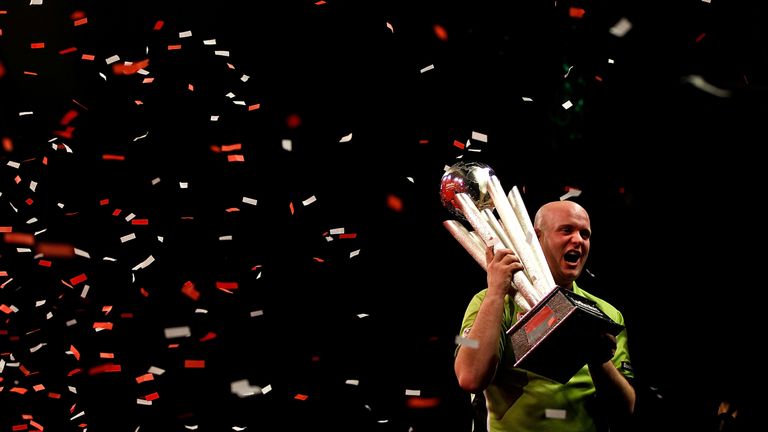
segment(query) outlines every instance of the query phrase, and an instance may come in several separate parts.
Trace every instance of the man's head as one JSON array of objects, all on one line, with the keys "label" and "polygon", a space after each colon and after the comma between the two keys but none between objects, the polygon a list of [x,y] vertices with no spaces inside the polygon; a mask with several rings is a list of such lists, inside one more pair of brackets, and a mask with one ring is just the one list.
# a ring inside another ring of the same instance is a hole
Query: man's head
[{"label": "man's head", "polygon": [[582,271],[588,256],[590,248],[591,226],[589,216],[585,209],[573,201],[555,201],[543,205],[535,215],[534,227],[556,285],[569,289],[572,288],[572,282],[578,278]]}]

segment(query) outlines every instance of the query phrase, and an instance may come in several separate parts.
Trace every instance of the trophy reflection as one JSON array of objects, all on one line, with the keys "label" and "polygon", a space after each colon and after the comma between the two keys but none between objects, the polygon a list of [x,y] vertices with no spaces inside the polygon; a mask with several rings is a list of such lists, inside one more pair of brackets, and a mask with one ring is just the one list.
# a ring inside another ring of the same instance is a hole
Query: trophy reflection
[{"label": "trophy reflection", "polygon": [[[443,225],[480,266],[487,270],[485,251],[486,247],[511,249],[519,257],[524,269],[515,273],[512,282],[516,291],[513,300],[525,313],[507,332],[515,355],[515,366],[563,383],[568,381],[586,363],[589,353],[583,348],[590,345],[591,340],[606,332],[616,335],[624,328],[604,314],[594,302],[556,285],[538,240],[532,223],[517,187],[513,187],[507,196],[493,169],[484,163],[461,161],[449,167],[441,177],[440,196],[443,205],[456,219],[444,220]],[[460,220],[467,221],[473,230],[468,230]]]}]

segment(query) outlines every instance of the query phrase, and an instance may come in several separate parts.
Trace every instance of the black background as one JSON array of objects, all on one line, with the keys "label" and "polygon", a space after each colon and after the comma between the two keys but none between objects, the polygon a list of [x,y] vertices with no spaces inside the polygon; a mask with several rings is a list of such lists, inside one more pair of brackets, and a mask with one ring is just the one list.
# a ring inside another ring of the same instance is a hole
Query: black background
[{"label": "black background", "polygon": [[[491,164],[505,187],[520,186],[529,212],[575,187],[592,217],[594,235],[588,270],[580,284],[624,311],[641,398],[637,430],[671,425],[688,430],[717,430],[717,406],[723,399],[737,405],[744,430],[758,427],[764,380],[759,349],[764,308],[763,132],[766,67],[765,7],[752,2],[651,1],[513,2],[297,1],[244,3],[224,0],[211,3],[130,1],[2,2],[0,20],[0,136],[4,139],[0,185],[0,226],[35,235],[25,242],[7,234],[2,245],[0,303],[17,311],[0,313],[2,431],[33,421],[51,430],[190,430],[217,430],[246,427],[250,430],[471,430],[468,396],[458,389],[452,369],[454,341],[466,303],[485,281],[483,272],[440,224],[451,216],[439,203],[439,180],[445,168],[462,159]],[[88,253],[70,258],[40,256],[38,248],[49,243],[68,245]],[[271,392],[245,397],[232,394],[229,383],[244,379]],[[113,65],[147,60],[146,74],[115,74]],[[722,98],[692,84],[696,75],[729,94]],[[188,325],[190,337],[166,340],[163,329]],[[608,32],[623,17],[633,26],[622,38]],[[136,383],[152,366],[166,371],[150,382]],[[195,301],[181,291],[191,281],[200,295]],[[121,365],[119,372],[94,373],[109,362]],[[230,293],[216,288],[217,281],[238,283]],[[185,360],[204,360],[205,368],[184,368]],[[156,392],[159,397],[149,407],[136,401]],[[96,322],[113,322],[113,330],[94,331]],[[568,16],[572,7],[585,9],[582,19]],[[243,162],[227,162],[227,154],[242,155]],[[72,279],[83,273],[88,279],[72,287]],[[145,268],[134,268],[150,256],[155,260]],[[78,11],[88,22],[74,26]],[[149,223],[133,226],[128,215]],[[343,227],[346,238],[328,232]]]}]

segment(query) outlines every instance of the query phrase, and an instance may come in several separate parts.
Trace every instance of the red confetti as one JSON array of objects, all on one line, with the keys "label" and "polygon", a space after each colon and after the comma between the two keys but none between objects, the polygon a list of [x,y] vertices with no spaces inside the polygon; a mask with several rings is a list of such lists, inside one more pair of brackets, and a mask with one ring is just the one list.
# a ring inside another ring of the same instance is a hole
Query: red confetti
[{"label": "red confetti", "polygon": [[93,327],[95,329],[113,330],[113,323],[109,322],[94,322]]},{"label": "red confetti", "polygon": [[572,18],[580,19],[584,17],[586,10],[582,8],[576,7],[570,7],[569,10],[569,16]]},{"label": "red confetti", "polygon": [[83,25],[88,23],[88,19],[87,18],[84,18],[74,21],[74,26],[78,26]]},{"label": "red confetti", "polygon": [[701,33],[700,35],[696,37],[695,42],[700,42],[705,37],[706,33]]},{"label": "red confetti", "polygon": [[60,55],[65,55],[70,53],[75,52],[78,50],[76,47],[69,47],[71,48],[67,48],[60,51],[59,52]]},{"label": "red confetti", "polygon": [[170,45],[166,48],[170,51],[173,50],[180,50],[182,49],[182,45],[180,44],[176,45]]},{"label": "red confetti", "polygon": [[237,144],[223,145],[221,147],[221,151],[226,152],[238,150],[242,150],[242,144],[240,143],[235,143]]},{"label": "red confetti", "polygon": [[89,369],[88,374],[93,376],[94,375],[104,373],[108,373],[121,372],[121,367],[119,364],[109,363],[105,363],[105,364],[93,367]]},{"label": "red confetti", "polygon": [[238,289],[239,287],[237,282],[223,282],[217,281],[215,285],[217,286],[215,287],[221,290],[227,290]]},{"label": "red confetti", "polygon": [[133,219],[131,222],[132,225],[149,225],[149,220],[147,219]]},{"label": "red confetti", "polygon": [[308,399],[309,396],[308,395],[300,394],[296,394],[296,397],[295,395],[294,399],[301,400],[303,401]]},{"label": "red confetti", "polygon": [[439,24],[435,24],[434,26],[433,24],[433,30],[438,39],[442,40],[443,41],[447,41],[448,39],[448,34],[445,28]]},{"label": "red confetti", "polygon": [[286,122],[287,126],[292,129],[299,127],[301,123],[301,119],[299,115],[295,114],[292,114],[287,117]]},{"label": "red confetti", "polygon": [[75,286],[87,280],[87,277],[85,273],[84,273],[70,279],[70,283],[74,286]]},{"label": "red confetti", "polygon": [[83,54],[81,57],[82,60],[91,61],[95,60],[95,56],[91,54]]},{"label": "red confetti", "polygon": [[244,162],[244,158],[243,155],[228,155],[228,162]]},{"label": "red confetti", "polygon": [[140,383],[148,381],[153,381],[154,379],[154,375],[150,373],[146,373],[136,378],[137,383]]},{"label": "red confetti", "polygon": [[154,32],[155,31],[157,31],[163,28],[164,24],[164,21],[160,20],[157,20],[153,27]]},{"label": "red confetti", "polygon": [[341,239],[353,239],[357,237],[357,234],[355,233],[346,233],[339,235],[340,240]]},{"label": "red confetti", "polygon": [[42,259],[37,263],[41,266],[46,267],[50,267],[52,266],[52,262],[48,260],[42,260]]},{"label": "red confetti", "polygon": [[408,399],[406,403],[409,408],[431,408],[435,407],[439,405],[441,401],[439,398],[435,397],[429,398],[417,397],[413,397]]},{"label": "red confetti", "polygon": [[184,365],[185,368],[205,368],[205,361],[203,360],[185,360]]},{"label": "red confetti", "polygon": [[193,282],[189,281],[188,281],[186,282],[185,282],[182,288],[182,293],[186,295],[193,300],[196,301],[200,298],[200,292],[196,290],[196,289]]},{"label": "red confetti", "polygon": [[206,335],[199,339],[200,342],[205,342],[216,338],[217,336],[217,334],[209,331]]},{"label": "red confetti", "polygon": [[73,245],[58,243],[42,242],[36,245],[36,252],[43,255],[47,257],[66,258],[70,258],[75,256],[74,249]]},{"label": "red confetti", "polygon": [[123,161],[125,160],[125,156],[124,155],[104,154],[102,156],[103,161],[104,160],[112,160]]},{"label": "red confetti", "polygon": [[387,207],[394,211],[399,212],[403,211],[403,204],[402,199],[397,196],[393,194],[389,194],[387,198],[387,204],[386,202]]},{"label": "red confetti", "polygon": [[463,150],[465,147],[466,146],[462,143],[456,140],[454,140],[453,143],[454,146],[458,148]]},{"label": "red confetti", "polygon": [[27,233],[23,233],[19,232],[15,233],[9,232],[4,235],[4,241],[7,243],[12,244],[29,245],[33,245],[35,240],[34,235]]},{"label": "red confetti", "polygon": [[45,43],[44,42],[40,42],[38,43],[31,43],[31,49],[41,49],[45,47]]}]

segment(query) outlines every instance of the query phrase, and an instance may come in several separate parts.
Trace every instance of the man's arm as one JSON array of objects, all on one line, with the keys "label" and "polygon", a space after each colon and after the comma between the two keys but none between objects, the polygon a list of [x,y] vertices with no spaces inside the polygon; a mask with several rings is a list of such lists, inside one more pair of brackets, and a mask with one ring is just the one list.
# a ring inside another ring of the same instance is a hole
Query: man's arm
[{"label": "man's arm", "polygon": [[472,326],[466,338],[477,341],[478,345],[476,349],[462,344],[459,348],[454,365],[455,373],[461,388],[469,392],[476,393],[484,390],[492,380],[499,360],[499,337],[501,330],[505,304],[505,295],[515,295],[512,283],[512,275],[523,268],[518,257],[509,249],[499,249],[495,254],[491,248],[486,248],[488,289]]},{"label": "man's arm", "polygon": [[627,379],[616,367],[611,360],[616,349],[616,337],[610,334],[604,334],[602,341],[604,343],[603,356],[596,356],[589,364],[589,371],[596,389],[597,396],[613,420],[620,421],[626,420],[634,413],[636,398],[636,393],[632,385]]}]

